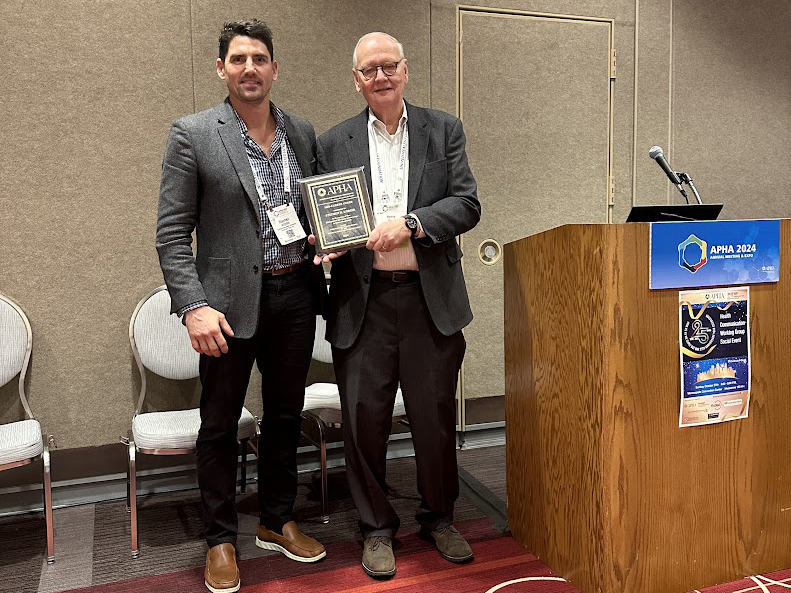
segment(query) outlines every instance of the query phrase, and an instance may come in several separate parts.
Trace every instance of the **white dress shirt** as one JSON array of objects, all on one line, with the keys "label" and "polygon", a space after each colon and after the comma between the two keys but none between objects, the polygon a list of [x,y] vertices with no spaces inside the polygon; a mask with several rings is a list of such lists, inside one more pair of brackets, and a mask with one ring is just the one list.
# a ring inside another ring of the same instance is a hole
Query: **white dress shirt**
[{"label": "white dress shirt", "polygon": [[[368,125],[369,151],[373,193],[372,200],[376,225],[389,220],[402,217],[407,214],[408,179],[409,175],[409,144],[406,107],[402,100],[402,114],[395,135],[389,134],[384,123],[379,120],[369,108]],[[374,252],[373,268],[381,270],[418,270],[414,249],[410,240],[406,240],[403,244],[390,252]],[[425,236],[420,227],[418,237]],[[401,164],[403,152],[403,168]]]}]

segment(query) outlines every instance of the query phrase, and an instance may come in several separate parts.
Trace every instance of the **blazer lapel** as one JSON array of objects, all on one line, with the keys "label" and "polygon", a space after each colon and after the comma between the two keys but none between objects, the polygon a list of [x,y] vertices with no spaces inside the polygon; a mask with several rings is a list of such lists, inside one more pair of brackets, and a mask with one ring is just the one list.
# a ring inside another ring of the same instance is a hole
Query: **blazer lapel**
[{"label": "blazer lapel", "polygon": [[368,134],[368,108],[366,107],[359,115],[354,118],[349,134],[346,146],[351,167],[364,167],[369,200],[373,203],[372,190],[372,172],[370,166],[370,160]]},{"label": "blazer lapel", "polygon": [[256,213],[260,216],[260,204],[251,167],[237,122],[231,106],[227,101],[219,107],[220,113],[218,117],[218,133],[235,171]]},{"label": "blazer lapel", "polygon": [[409,135],[409,168],[407,212],[413,209],[425,165],[429,134],[428,121],[423,115],[422,111],[406,103],[408,119],[407,124]]}]

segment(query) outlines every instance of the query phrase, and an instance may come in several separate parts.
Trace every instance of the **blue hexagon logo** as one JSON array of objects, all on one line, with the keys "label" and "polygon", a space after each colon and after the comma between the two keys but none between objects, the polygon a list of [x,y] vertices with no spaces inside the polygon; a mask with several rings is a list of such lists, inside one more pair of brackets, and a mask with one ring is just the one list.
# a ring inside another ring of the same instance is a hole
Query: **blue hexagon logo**
[{"label": "blue hexagon logo", "polygon": [[707,263],[707,243],[699,238],[692,234],[684,241],[678,245],[679,259],[678,264],[692,273],[694,273]]}]

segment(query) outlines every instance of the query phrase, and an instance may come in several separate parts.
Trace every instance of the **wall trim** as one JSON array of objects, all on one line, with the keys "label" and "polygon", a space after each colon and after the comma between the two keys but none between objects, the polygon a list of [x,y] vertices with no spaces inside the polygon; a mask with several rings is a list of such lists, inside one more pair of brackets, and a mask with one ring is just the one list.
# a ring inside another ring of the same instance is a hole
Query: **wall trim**
[{"label": "wall trim", "polygon": [[[107,501],[124,499],[126,495],[126,472],[121,472],[71,480],[52,481],[53,505],[55,509]],[[197,477],[194,463],[176,466],[138,471],[138,495],[143,495],[197,489]],[[40,483],[0,488],[0,517],[39,512],[43,511],[43,497]],[[471,449],[505,444],[505,421],[468,426],[466,431],[457,433],[461,449]],[[387,456],[388,460],[415,456],[410,432],[391,434]],[[298,473],[319,471],[318,450],[310,445],[298,448]],[[345,465],[342,442],[327,444],[327,468],[339,468]],[[248,483],[254,483],[257,477],[255,457],[250,454],[247,467]]]}]

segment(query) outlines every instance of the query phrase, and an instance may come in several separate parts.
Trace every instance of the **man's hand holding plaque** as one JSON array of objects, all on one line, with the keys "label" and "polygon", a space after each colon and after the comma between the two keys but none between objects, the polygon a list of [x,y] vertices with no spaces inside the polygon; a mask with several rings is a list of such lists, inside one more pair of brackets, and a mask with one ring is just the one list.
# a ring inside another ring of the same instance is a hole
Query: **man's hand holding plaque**
[{"label": "man's hand holding plaque", "polygon": [[[329,263],[333,260],[345,254],[348,250],[342,250],[344,251],[332,252],[322,255],[315,254],[312,262],[316,265],[319,265],[323,263]],[[307,238],[308,242],[312,245],[316,245],[316,236],[313,234],[309,234]]]},{"label": "man's hand holding plaque", "polygon": [[375,225],[363,168],[359,167],[305,178],[299,181],[305,208],[312,231],[312,244],[316,245],[316,256],[313,263],[327,262],[338,257],[350,249],[365,246]]}]

